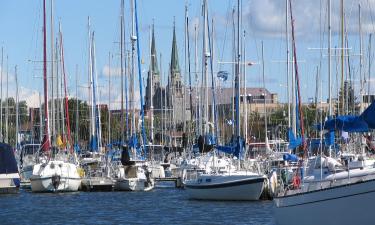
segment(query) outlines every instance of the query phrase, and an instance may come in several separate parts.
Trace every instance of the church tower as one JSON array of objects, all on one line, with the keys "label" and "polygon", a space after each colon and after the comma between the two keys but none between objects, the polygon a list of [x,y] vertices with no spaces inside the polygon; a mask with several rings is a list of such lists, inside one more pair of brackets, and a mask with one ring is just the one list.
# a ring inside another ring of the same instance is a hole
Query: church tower
[{"label": "church tower", "polygon": [[183,122],[184,117],[183,102],[183,87],[180,68],[179,64],[178,53],[177,43],[176,38],[175,25],[174,23],[173,31],[172,50],[171,55],[171,59],[169,71],[170,75],[168,79],[167,94],[168,98],[167,103],[168,108],[173,110],[173,116],[174,122],[179,123]]},{"label": "church tower", "polygon": [[[145,110],[148,111],[151,107],[151,95],[153,99],[152,104],[154,109],[160,109],[161,107],[161,97],[160,74],[158,67],[157,52],[156,53],[155,39],[154,30],[154,26],[153,24],[152,29],[151,51],[150,65],[148,73],[146,89],[145,104]],[[151,93],[151,84],[152,86],[152,92],[154,93]],[[151,78],[152,75],[152,80]]]}]

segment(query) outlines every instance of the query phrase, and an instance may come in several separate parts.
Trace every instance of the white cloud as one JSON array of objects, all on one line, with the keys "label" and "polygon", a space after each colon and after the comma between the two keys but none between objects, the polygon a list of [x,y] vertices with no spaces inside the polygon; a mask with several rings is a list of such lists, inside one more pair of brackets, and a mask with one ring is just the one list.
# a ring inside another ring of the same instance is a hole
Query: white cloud
[{"label": "white cloud", "polygon": [[107,65],[105,65],[102,70],[102,74],[106,77],[110,77],[108,76],[111,75],[111,77],[116,76],[120,76],[121,74],[121,68],[119,67],[111,67],[111,68]]},{"label": "white cloud", "polygon": [[43,96],[39,96],[39,94],[37,91],[23,87],[20,87],[19,94],[19,100],[22,101],[26,101],[28,107],[39,107],[40,105],[40,98],[43,98]]},{"label": "white cloud", "polygon": [[[283,37],[285,32],[285,0],[248,0],[243,3],[243,12],[244,26],[252,31],[256,35],[264,37],[269,37],[273,38],[278,37]],[[327,0],[318,1],[304,0],[292,0],[292,10],[295,23],[295,29],[296,35],[302,35],[305,37],[320,35],[319,31],[327,31]],[[364,33],[375,32],[375,26],[372,22],[373,18],[373,10],[375,10],[375,0],[345,0],[345,21],[347,32],[353,34],[358,34],[358,4],[361,4],[362,12],[362,30]],[[333,34],[336,34],[340,32],[340,1],[332,1],[331,21]],[[290,31],[290,20],[288,25]],[[319,25],[321,21],[322,26]]]}]

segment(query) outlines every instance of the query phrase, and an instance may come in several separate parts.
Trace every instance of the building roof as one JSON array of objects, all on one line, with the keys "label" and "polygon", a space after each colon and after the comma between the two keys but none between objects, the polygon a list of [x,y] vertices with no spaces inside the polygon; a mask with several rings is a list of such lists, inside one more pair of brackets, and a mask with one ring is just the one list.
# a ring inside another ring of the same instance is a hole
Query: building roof
[{"label": "building roof", "polygon": [[[233,88],[224,87],[217,90],[216,89],[215,95],[216,105],[222,105],[231,104],[232,102],[233,97],[234,93]],[[240,91],[240,95],[243,96],[245,95],[245,89],[246,91],[246,95],[248,96],[252,96],[256,98],[260,96],[266,95],[266,99],[272,99],[271,95],[273,94],[266,89],[264,88],[247,87],[249,88],[241,88]],[[193,105],[196,105],[197,101],[198,101],[197,96],[197,89],[193,87],[192,93],[192,97]],[[208,87],[208,104],[211,105],[212,103],[212,89]],[[188,87],[186,93],[190,93]],[[200,90],[205,91],[204,87]]]}]

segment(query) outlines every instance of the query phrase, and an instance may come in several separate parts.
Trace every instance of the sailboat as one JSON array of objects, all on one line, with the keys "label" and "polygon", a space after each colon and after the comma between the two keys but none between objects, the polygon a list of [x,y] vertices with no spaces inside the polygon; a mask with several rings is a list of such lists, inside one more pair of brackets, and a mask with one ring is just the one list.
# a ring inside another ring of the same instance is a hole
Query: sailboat
[{"label": "sailboat", "polygon": [[89,79],[90,85],[89,87],[90,91],[91,109],[90,111],[91,115],[90,126],[91,124],[90,132],[90,136],[89,149],[85,153],[81,155],[80,163],[85,172],[85,176],[82,180],[82,189],[86,191],[112,191],[113,189],[114,183],[110,175],[110,171],[108,166],[106,157],[101,150],[102,149],[101,142],[100,112],[100,108],[96,101],[97,89],[96,83],[97,77],[96,62],[95,57],[96,57],[94,36],[94,32],[91,32],[90,23],[90,17],[88,21],[89,57]]},{"label": "sailboat", "polygon": [[[267,178],[266,176],[262,175],[258,172],[254,172],[243,170],[241,170],[240,165],[236,168],[230,168],[227,170],[221,170],[214,165],[213,164],[214,170],[210,173],[198,173],[197,179],[186,181],[185,183],[185,187],[191,199],[212,200],[259,200],[264,188]],[[238,58],[236,64],[236,115],[236,138],[232,139],[231,145],[227,146],[216,146],[213,152],[213,163],[217,162],[215,159],[216,151],[218,150],[235,155],[237,158],[238,164],[240,164],[240,159],[243,154],[244,148],[244,143],[243,139],[240,135],[239,114],[239,94],[240,86],[239,81],[240,71],[239,73],[240,55],[238,51]],[[204,27],[209,33],[207,10],[207,1],[204,0]],[[238,13],[239,15],[240,5],[238,0]],[[211,61],[211,74],[212,72],[212,57],[210,57]],[[238,27],[238,35],[239,33],[239,25]],[[239,24],[239,17],[238,19],[238,26]],[[210,55],[209,53],[204,55]],[[215,106],[215,101],[213,103]]]},{"label": "sailboat", "polygon": [[34,165],[32,174],[30,178],[31,188],[33,192],[60,192],[77,191],[81,183],[81,179],[77,171],[77,166],[73,163],[71,163],[59,160],[55,160],[51,157],[50,140],[49,132],[48,109],[48,95],[47,66],[46,41],[46,0],[43,0],[43,70],[44,92],[44,110],[45,122],[44,127],[45,131],[43,141],[41,147],[42,154],[44,154],[44,156],[40,163]]},{"label": "sailboat", "polygon": [[[333,158],[324,156],[321,151],[320,156],[308,158],[304,157],[300,162],[300,165],[295,172],[292,185],[281,186],[279,193],[274,200],[275,206],[275,217],[277,224],[286,224],[290,225],[297,224],[328,224],[343,224],[347,225],[352,224],[373,224],[372,208],[371,207],[375,199],[375,170],[374,166],[358,168],[351,168],[349,163],[343,165]],[[375,101],[359,116],[338,116],[334,119],[330,118],[320,128],[327,131],[327,134],[334,133],[335,129],[347,132],[364,132],[370,129],[375,129]],[[328,1],[328,27],[329,31],[328,52],[328,61],[329,85],[331,78],[330,70],[331,22],[331,1]],[[296,54],[294,36],[294,28],[291,2],[289,2],[290,16],[292,23],[292,38],[294,50],[294,60],[296,64]],[[297,84],[298,86],[298,71],[296,66],[295,69]],[[331,146],[329,146],[329,154],[331,151]],[[331,104],[329,112],[331,116]],[[331,99],[330,91],[329,93],[329,99]],[[305,154],[306,156],[306,149],[304,145]]]},{"label": "sailboat", "polygon": [[4,143],[0,143],[0,194],[17,193],[19,189],[20,185],[20,177],[18,171],[17,163],[14,154],[12,147],[9,145]]},{"label": "sailboat", "polygon": [[[145,161],[147,158],[147,142],[144,124],[144,106],[143,101],[141,69],[139,37],[138,25],[137,6],[137,0],[131,0],[132,18],[132,33],[131,37],[132,49],[132,76],[130,84],[131,86],[131,96],[134,100],[134,89],[135,65],[134,61],[135,51],[135,41],[137,45],[138,76],[141,100],[141,133],[143,143],[139,143],[135,127],[135,116],[134,105],[132,104],[133,111],[132,116],[131,135],[126,144],[122,146],[121,161],[121,165],[119,165],[117,169],[115,189],[122,191],[151,191],[154,187],[154,181],[151,176],[151,172],[148,167],[148,163]],[[123,8],[123,1],[122,6]]]}]

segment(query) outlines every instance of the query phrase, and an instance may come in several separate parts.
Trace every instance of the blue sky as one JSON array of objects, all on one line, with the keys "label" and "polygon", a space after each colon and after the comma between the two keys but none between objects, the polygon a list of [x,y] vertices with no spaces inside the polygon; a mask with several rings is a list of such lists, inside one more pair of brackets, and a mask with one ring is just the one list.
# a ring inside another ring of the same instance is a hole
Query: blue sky
[{"label": "blue sky", "polygon": [[[95,32],[96,42],[97,64],[102,101],[108,101],[107,74],[103,72],[108,63],[108,53],[113,52],[112,67],[114,72],[119,65],[118,54],[119,26],[120,0],[54,0],[55,38],[57,33],[58,21],[61,21],[64,38],[65,63],[67,68],[70,95],[75,95],[75,69],[77,64],[79,69],[79,82],[83,87],[87,82],[87,16],[91,17],[92,28]],[[14,74],[14,66],[17,65],[21,89],[20,97],[34,103],[36,99],[35,91],[41,91],[42,83],[41,77],[42,41],[42,0],[0,0],[0,42],[9,58],[10,76]],[[285,61],[285,0],[242,0],[243,29],[246,30],[246,49],[247,61],[261,62],[261,41],[264,40],[266,87],[272,92],[278,93],[281,101],[286,102],[286,84],[285,63],[276,61]],[[198,24],[202,20],[201,11],[201,0],[138,0],[140,29],[141,27],[140,40],[144,71],[148,70],[149,46],[149,27],[155,20],[156,49],[162,56],[162,64],[165,77],[170,59],[173,21],[175,17],[180,63],[180,68],[184,69],[184,8],[187,1],[189,10],[190,24]],[[327,98],[327,57],[321,58],[319,50],[309,50],[310,47],[327,47],[326,0],[315,1],[305,0],[293,1],[293,12],[295,17],[297,50],[301,80],[301,92],[304,100],[314,96],[316,67],[321,64],[322,87],[323,99]],[[223,0],[209,0],[209,17],[215,20],[215,51],[217,55],[215,61],[232,61],[232,39],[231,12],[237,1]],[[351,54],[359,54],[358,23],[358,3],[362,4],[363,47],[367,54],[368,33],[373,31],[375,0],[345,0],[346,26],[348,33],[349,45]],[[332,0],[333,39],[332,46],[338,46],[339,16],[339,0]],[[247,69],[247,86],[256,87],[261,85],[261,65],[256,65]],[[130,10],[129,1],[125,0],[126,41],[129,41]],[[354,79],[358,79],[359,57],[353,56],[351,61]],[[119,76],[112,78],[112,90],[119,90]],[[337,57],[332,57],[332,75],[336,77]],[[194,56],[193,29],[190,29],[191,51]],[[201,56],[201,35],[199,34],[198,56]],[[120,97],[118,92],[111,97],[116,102]],[[80,88],[80,96],[85,97],[86,89]],[[231,68],[227,65],[219,68],[231,72]],[[10,86],[14,85],[14,80],[10,79]],[[366,60],[364,70],[368,70]],[[218,64],[215,69],[219,70]]]}]

